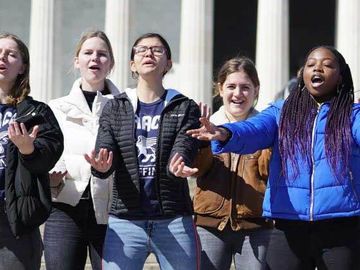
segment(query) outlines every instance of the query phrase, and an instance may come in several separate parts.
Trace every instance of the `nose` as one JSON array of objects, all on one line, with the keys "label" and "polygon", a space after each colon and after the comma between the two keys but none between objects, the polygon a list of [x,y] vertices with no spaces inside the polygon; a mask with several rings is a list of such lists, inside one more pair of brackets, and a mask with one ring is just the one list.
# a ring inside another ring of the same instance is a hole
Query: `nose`
[{"label": "nose", "polygon": [[5,52],[1,51],[0,52],[0,60],[5,60]]},{"label": "nose", "polygon": [[240,96],[244,93],[243,92],[240,86],[237,86],[234,90],[233,94],[236,96]]},{"label": "nose", "polygon": [[320,64],[319,62],[315,64],[314,67],[314,71],[322,71],[322,67],[321,62]]},{"label": "nose", "polygon": [[92,52],[91,59],[91,60],[97,62],[99,60],[99,56],[95,51],[93,54]]},{"label": "nose", "polygon": [[152,48],[150,47],[148,47],[144,55],[145,56],[151,56],[149,57],[153,56]]}]

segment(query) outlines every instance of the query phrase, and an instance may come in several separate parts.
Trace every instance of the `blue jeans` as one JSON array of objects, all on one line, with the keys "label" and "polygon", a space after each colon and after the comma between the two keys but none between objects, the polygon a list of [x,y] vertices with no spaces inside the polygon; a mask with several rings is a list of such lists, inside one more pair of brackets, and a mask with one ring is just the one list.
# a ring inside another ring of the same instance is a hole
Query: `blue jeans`
[{"label": "blue jeans", "polygon": [[15,238],[15,236],[11,233],[10,228],[7,217],[5,211],[5,203],[2,201],[0,201],[0,269],[19,270],[36,270],[40,269],[41,259],[43,247],[40,232],[38,228],[29,233],[23,235],[19,238]]},{"label": "blue jeans", "polygon": [[270,229],[245,230],[239,231],[233,231],[228,225],[223,232],[213,228],[206,228],[197,226],[197,229],[201,243],[202,250],[201,253],[201,269],[224,269],[228,270],[230,268],[233,257],[236,269],[247,270],[261,270],[266,269],[266,253],[268,244],[272,230]]},{"label": "blue jeans", "polygon": [[78,205],[74,207],[63,203],[55,203],[50,216],[45,225],[44,235],[45,261],[47,270],[83,270],[85,266],[87,255],[87,249],[88,249],[93,270],[101,270],[101,262],[103,245],[107,226],[102,224],[97,224],[91,199],[81,199]]},{"label": "blue jeans", "polygon": [[110,216],[104,245],[103,266],[103,270],[132,269],[130,270],[142,269],[145,261],[150,253],[154,253],[161,269],[185,269],[190,270],[199,268],[199,251],[198,240],[193,220],[191,216],[182,216],[168,219],[156,220],[128,220]]}]

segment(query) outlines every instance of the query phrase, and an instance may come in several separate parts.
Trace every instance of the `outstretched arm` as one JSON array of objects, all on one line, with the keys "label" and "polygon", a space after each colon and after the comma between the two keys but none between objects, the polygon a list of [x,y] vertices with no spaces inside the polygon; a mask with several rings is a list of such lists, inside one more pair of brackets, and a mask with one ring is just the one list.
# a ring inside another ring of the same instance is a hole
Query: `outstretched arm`
[{"label": "outstretched arm", "polygon": [[199,119],[202,125],[200,128],[196,129],[189,130],[185,133],[197,139],[206,141],[217,140],[223,142],[227,141],[231,134],[228,130],[222,127],[219,127],[210,122],[209,119],[205,118],[206,117],[202,117]]}]

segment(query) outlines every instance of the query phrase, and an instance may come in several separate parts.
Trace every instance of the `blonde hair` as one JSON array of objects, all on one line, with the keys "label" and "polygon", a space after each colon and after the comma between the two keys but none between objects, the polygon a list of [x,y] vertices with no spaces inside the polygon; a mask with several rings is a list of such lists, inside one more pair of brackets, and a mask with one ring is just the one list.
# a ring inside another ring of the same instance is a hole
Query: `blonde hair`
[{"label": "blonde hair", "polygon": [[97,37],[103,40],[105,43],[107,45],[110,57],[111,64],[110,66],[110,70],[112,70],[114,66],[115,62],[112,48],[111,44],[107,36],[103,31],[97,30],[91,30],[93,31],[88,31],[83,33],[80,38],[75,48],[75,57],[78,57],[79,54],[82,46],[85,41],[91,38],[96,37]]}]

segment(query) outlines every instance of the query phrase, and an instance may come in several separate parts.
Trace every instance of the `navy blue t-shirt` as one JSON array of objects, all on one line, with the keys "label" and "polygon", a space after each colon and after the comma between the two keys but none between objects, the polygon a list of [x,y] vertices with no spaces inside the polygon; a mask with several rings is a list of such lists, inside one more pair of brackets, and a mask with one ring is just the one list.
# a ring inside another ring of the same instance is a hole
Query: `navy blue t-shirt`
[{"label": "navy blue t-shirt", "polygon": [[153,103],[145,103],[138,101],[137,110],[135,114],[135,125],[136,123],[135,137],[138,161],[139,166],[140,186],[141,205],[146,217],[151,217],[158,216],[161,214],[159,202],[157,197],[156,176],[156,152],[160,118],[161,113],[164,107],[164,102],[165,94],[162,98]]},{"label": "navy blue t-shirt", "polygon": [[16,108],[12,106],[3,104],[0,104],[0,200],[4,200],[5,196],[5,178],[6,156],[6,151],[9,140],[8,137],[8,131],[7,131],[9,124],[10,120],[16,117]]}]

